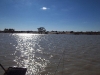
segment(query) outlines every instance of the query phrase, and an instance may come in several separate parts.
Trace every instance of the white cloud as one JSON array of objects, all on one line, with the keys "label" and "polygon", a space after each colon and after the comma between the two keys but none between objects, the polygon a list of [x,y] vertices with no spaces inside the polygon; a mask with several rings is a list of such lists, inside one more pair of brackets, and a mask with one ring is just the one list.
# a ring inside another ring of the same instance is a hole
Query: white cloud
[{"label": "white cloud", "polygon": [[43,7],[40,9],[45,10],[50,9],[46,7]]}]

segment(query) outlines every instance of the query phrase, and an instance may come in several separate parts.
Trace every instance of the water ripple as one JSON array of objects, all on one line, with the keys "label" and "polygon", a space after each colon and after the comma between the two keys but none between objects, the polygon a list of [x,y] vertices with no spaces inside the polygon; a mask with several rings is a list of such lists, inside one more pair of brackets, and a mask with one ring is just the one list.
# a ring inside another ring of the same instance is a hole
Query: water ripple
[{"label": "water ripple", "polygon": [[[0,50],[1,48],[0,55],[0,61],[5,67],[6,68],[10,66],[26,67],[28,69],[26,75],[54,75],[54,74],[56,70],[56,75],[81,75],[100,75],[100,49],[99,51],[100,45],[100,36],[90,35],[59,35],[51,34],[53,35],[35,34],[26,34],[22,33],[24,34],[0,34]],[[3,72],[2,70],[2,73],[0,73],[1,75]],[[64,57],[63,55],[64,53]],[[1,68],[0,70],[1,72]]]}]

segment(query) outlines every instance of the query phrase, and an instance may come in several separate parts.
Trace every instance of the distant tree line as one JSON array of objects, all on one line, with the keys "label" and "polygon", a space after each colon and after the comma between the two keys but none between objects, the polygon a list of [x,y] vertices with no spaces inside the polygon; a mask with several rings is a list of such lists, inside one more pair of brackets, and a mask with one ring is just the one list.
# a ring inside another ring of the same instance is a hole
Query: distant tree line
[{"label": "distant tree line", "polygon": [[100,31],[96,32],[91,31],[81,32],[83,31],[78,32],[70,31],[45,31],[47,30],[43,27],[39,27],[38,29],[37,27],[38,31],[15,31],[15,29],[11,28],[7,29],[9,28],[5,28],[2,32],[2,30],[0,30],[0,33],[28,33],[41,34],[67,34],[80,35],[100,35]]},{"label": "distant tree line", "polygon": [[12,29],[6,29],[5,27],[4,32],[6,33],[10,32],[8,33],[12,33],[16,30]]},{"label": "distant tree line", "polygon": [[71,34],[78,35],[82,35],[80,34],[87,35],[100,35],[100,31],[96,32],[91,31],[81,32],[83,31],[79,32],[70,31]]}]

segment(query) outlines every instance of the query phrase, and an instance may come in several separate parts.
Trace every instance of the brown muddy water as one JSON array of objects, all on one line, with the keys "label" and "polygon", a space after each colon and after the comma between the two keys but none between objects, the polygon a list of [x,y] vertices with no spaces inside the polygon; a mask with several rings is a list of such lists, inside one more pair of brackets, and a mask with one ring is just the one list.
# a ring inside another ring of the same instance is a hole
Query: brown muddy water
[{"label": "brown muddy water", "polygon": [[[0,33],[0,62],[6,69],[10,66],[25,67],[27,68],[27,72],[26,75],[100,75],[100,35],[72,35],[58,34],[60,35],[54,34],[45,34],[47,35],[41,34],[10,34],[6,33],[4,34]],[[0,66],[0,75],[3,75],[4,72]]]}]

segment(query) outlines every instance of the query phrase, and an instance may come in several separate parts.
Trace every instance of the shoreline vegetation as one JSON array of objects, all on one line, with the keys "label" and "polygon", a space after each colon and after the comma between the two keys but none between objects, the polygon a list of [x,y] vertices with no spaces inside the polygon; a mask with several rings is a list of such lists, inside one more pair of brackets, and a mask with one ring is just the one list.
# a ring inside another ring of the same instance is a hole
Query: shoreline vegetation
[{"label": "shoreline vegetation", "polygon": [[92,31],[88,31],[84,32],[80,31],[75,32],[73,31],[47,31],[45,30],[44,32],[44,29],[40,29],[40,31],[38,27],[38,31],[16,31],[13,29],[4,29],[2,32],[0,29],[0,33],[26,33],[39,34],[67,34],[80,35],[100,35],[100,31],[96,31],[98,32],[94,31],[96,32]]}]

